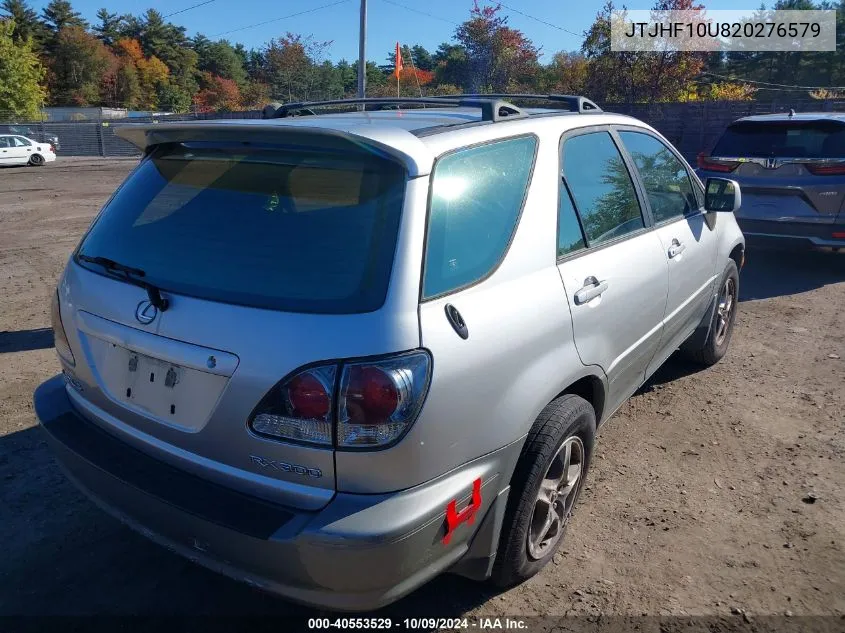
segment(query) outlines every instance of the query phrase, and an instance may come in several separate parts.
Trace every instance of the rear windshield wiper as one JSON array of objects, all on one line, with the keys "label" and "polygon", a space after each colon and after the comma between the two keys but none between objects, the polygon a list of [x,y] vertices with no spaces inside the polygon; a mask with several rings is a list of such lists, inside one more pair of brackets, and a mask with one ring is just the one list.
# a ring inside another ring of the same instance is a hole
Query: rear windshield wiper
[{"label": "rear windshield wiper", "polygon": [[83,254],[79,254],[78,259],[85,262],[99,265],[108,271],[114,273],[122,273],[122,277],[128,282],[143,287],[147,292],[150,303],[162,312],[166,311],[169,306],[169,301],[161,295],[160,290],[155,286],[142,280],[146,275],[144,270],[122,264],[112,259],[101,256],[91,256]]}]

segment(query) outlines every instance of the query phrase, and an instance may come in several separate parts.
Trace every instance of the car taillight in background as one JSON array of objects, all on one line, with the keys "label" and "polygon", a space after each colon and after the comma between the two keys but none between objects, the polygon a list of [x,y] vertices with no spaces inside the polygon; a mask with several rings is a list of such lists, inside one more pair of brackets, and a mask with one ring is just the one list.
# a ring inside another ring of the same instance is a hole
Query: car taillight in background
[{"label": "car taillight in background", "polygon": [[836,163],[805,163],[804,166],[812,175],[845,175],[845,162],[840,162]]},{"label": "car taillight in background", "polygon": [[72,367],[75,367],[75,359],[66,336],[61,317],[59,298],[58,291],[53,294],[51,305],[51,318],[54,335],[54,345],[59,357]]},{"label": "car taillight in background", "polygon": [[366,361],[343,362],[302,369],[273,387],[258,405],[249,422],[251,431],[266,437],[340,448],[378,448],[392,443],[404,435],[418,416],[430,382],[431,360],[427,352],[421,350],[390,357]]},{"label": "car taillight in background", "polygon": [[739,161],[729,161],[717,159],[713,159],[707,156],[703,152],[698,154],[697,159],[698,168],[705,170],[726,173],[732,172],[734,170],[740,165]]}]

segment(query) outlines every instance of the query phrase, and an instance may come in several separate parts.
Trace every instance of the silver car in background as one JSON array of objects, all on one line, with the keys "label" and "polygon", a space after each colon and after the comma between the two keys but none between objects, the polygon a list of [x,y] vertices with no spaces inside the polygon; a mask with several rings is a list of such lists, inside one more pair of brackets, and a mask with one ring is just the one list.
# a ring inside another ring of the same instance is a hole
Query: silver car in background
[{"label": "silver car in background", "polygon": [[791,248],[829,247],[837,250],[845,246],[845,114],[831,113],[792,113],[755,116],[740,119],[729,126],[716,144],[710,156],[700,155],[698,161],[698,173],[701,178],[720,176],[734,179],[741,185],[743,198],[742,208],[736,214],[740,227],[751,244]]},{"label": "silver car in background", "polygon": [[[326,106],[354,108],[362,102],[293,104],[271,111],[273,119],[128,126],[118,132],[144,150],[142,161],[103,208],[67,264],[52,305],[56,347],[64,373],[37,388],[35,410],[63,469],[96,503],[148,537],[212,569],[297,601],[339,610],[367,610],[391,603],[445,570],[509,586],[537,573],[554,556],[587,473],[597,430],[679,346],[704,366],[716,363],[727,351],[736,314],[744,241],[732,213],[740,204],[740,190],[732,180],[700,181],[673,147],[648,125],[628,117],[604,113],[584,97],[549,96],[561,109],[523,109],[493,96],[422,100],[415,108],[288,116]],[[364,102],[368,108],[405,104],[384,98]]]}]

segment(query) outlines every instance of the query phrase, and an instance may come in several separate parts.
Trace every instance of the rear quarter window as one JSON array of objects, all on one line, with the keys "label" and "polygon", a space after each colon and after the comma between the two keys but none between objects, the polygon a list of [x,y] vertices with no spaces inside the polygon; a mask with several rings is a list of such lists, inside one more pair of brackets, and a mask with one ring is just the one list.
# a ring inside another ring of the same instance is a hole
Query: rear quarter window
[{"label": "rear quarter window", "polygon": [[534,164],[537,141],[532,135],[484,144],[454,152],[438,160],[432,178],[423,283],[423,299],[452,292],[477,282],[493,272],[504,256],[516,228]]}]

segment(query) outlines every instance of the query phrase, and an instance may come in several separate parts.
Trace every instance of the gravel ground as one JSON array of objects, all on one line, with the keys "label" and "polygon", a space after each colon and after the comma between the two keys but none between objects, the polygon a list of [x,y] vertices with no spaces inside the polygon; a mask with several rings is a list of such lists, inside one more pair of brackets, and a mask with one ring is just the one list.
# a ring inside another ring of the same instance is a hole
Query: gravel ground
[{"label": "gravel ground", "polygon": [[[456,577],[441,577],[385,611],[385,615],[482,616],[502,614],[595,615],[729,615],[740,611],[753,615],[845,615],[845,255],[787,255],[752,252],[741,278],[741,304],[731,350],[719,366],[699,372],[674,357],[609,423],[600,436],[593,470],[566,539],[553,564],[528,583],[503,593]],[[203,570],[152,544],[100,512],[63,477],[49,453],[33,416],[30,396],[37,385],[58,371],[49,329],[48,300],[66,258],[95,213],[135,162],[91,159],[62,159],[43,168],[0,169],[0,544],[0,615],[65,614],[309,614],[314,613]]]}]

